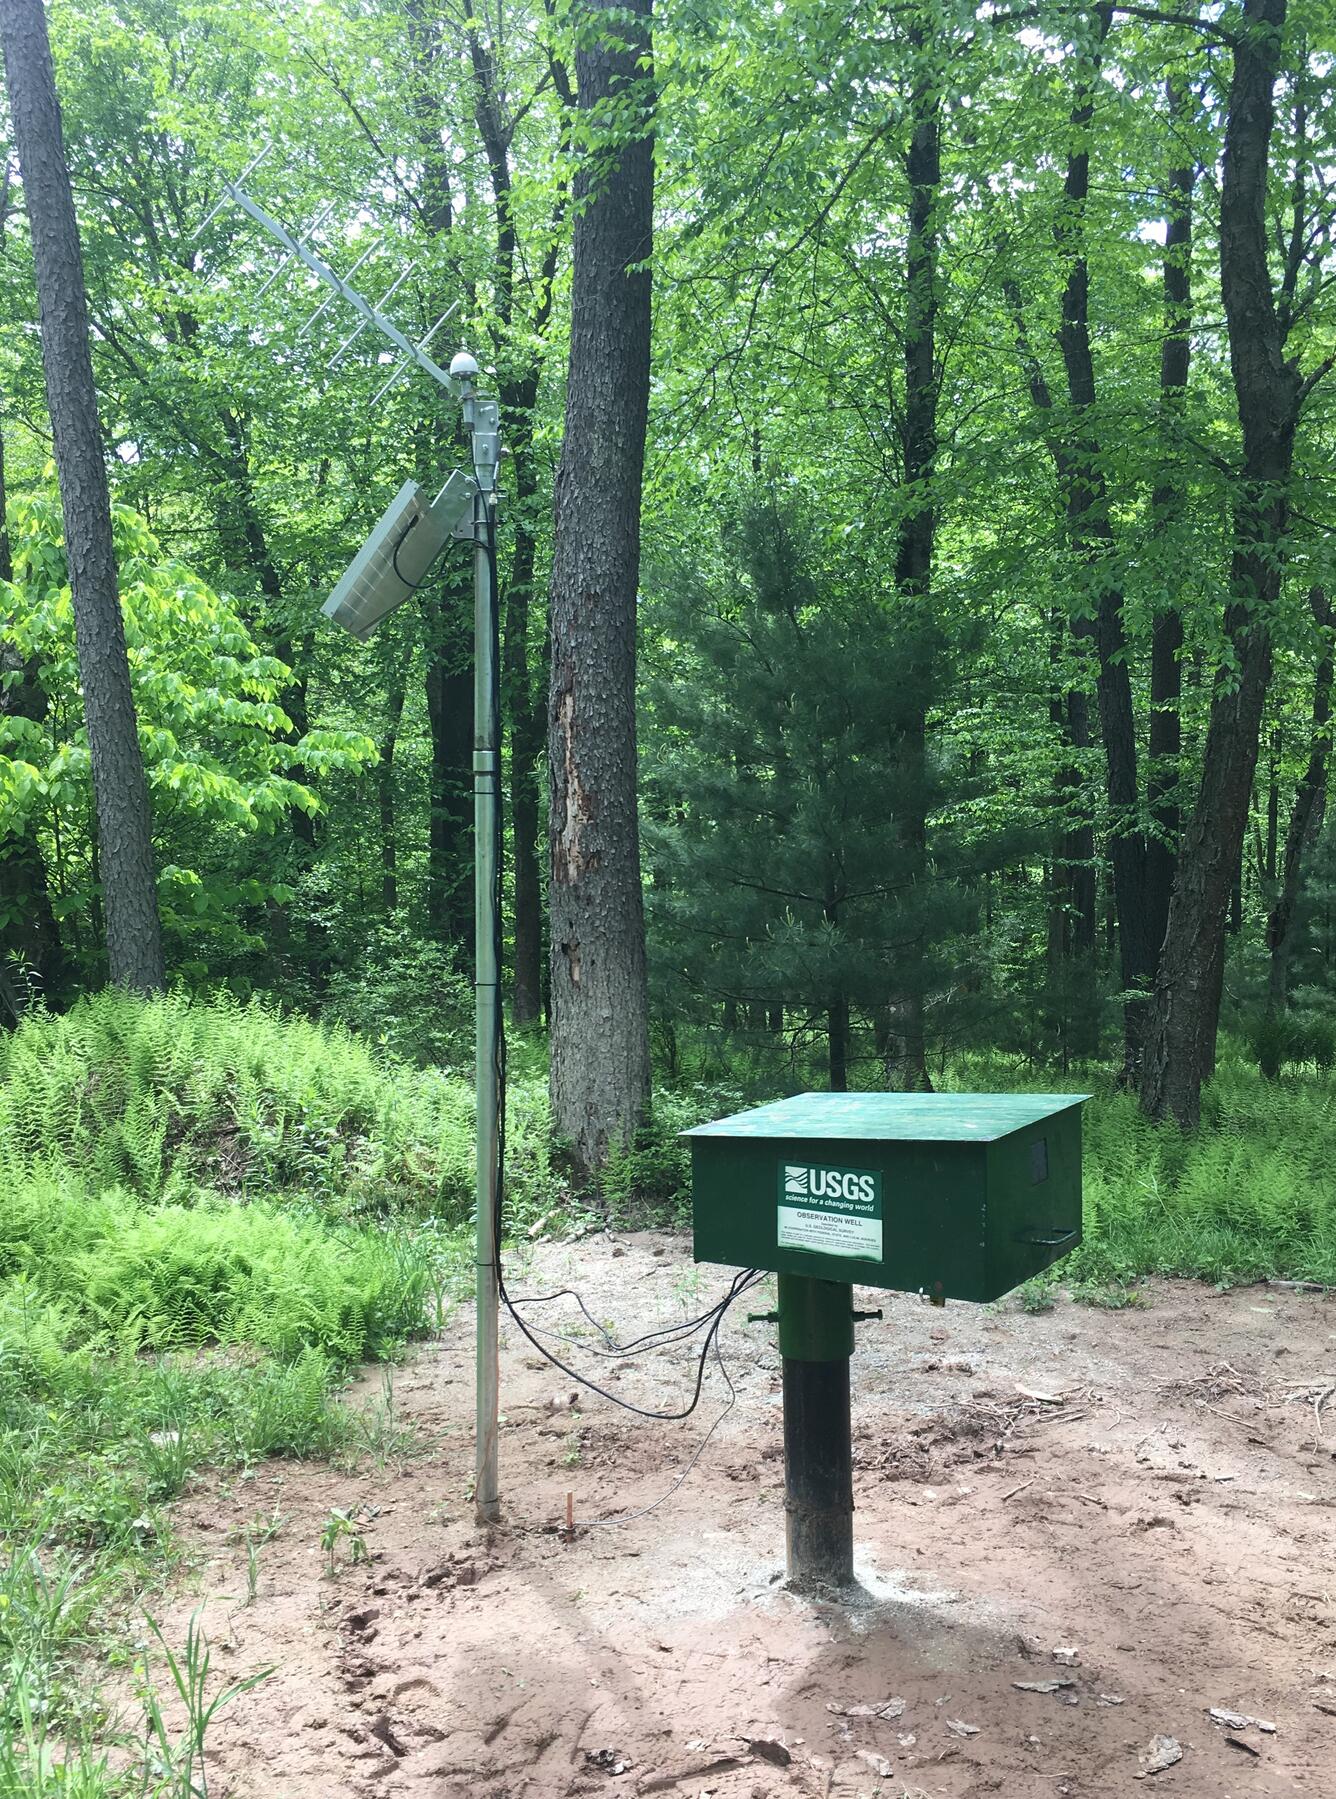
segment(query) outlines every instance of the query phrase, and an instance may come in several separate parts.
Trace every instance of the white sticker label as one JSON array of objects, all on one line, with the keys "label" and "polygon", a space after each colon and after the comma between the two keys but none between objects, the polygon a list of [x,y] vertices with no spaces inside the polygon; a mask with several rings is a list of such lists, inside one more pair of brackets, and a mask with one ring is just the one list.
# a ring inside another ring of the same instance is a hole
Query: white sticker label
[{"label": "white sticker label", "polygon": [[844,1258],[881,1261],[883,1253],[881,1182],[880,1173],[821,1165],[780,1163],[779,1173],[777,1246]]}]

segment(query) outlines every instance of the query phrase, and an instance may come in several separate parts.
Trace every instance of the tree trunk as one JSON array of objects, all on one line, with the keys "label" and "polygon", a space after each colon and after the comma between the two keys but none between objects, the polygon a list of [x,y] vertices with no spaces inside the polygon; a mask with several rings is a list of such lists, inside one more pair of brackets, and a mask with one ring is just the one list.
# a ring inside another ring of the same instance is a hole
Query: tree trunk
[{"label": "tree trunk", "polygon": [[[475,92],[475,114],[489,166],[496,217],[494,288],[499,358],[508,371],[498,384],[502,421],[514,473],[513,550],[505,591],[502,669],[506,720],[511,738],[509,771],[514,922],[514,963],[511,996],[512,1021],[519,1027],[536,1023],[541,1013],[542,901],[539,856],[539,762],[543,748],[546,722],[541,684],[534,679],[530,632],[536,561],[534,511],[538,485],[533,437],[540,368],[538,351],[517,351],[513,341],[517,239],[512,203],[511,136],[505,123],[499,75],[492,43],[476,22],[471,0],[463,0]],[[542,342],[549,322],[559,240],[555,231],[539,272],[539,298],[526,332],[530,342]],[[558,196],[554,226],[558,224],[564,201]]]},{"label": "tree trunk", "polygon": [[[941,182],[941,77],[935,56],[925,50],[923,30],[915,24],[908,34],[919,65],[910,100],[911,134],[906,161],[909,190],[908,233],[906,252],[906,318],[903,345],[905,396],[902,454],[905,509],[899,531],[895,576],[920,663],[921,690],[926,693],[927,661],[931,654],[929,597],[932,582],[936,519],[933,489],[937,450],[935,335],[937,312],[938,208]],[[884,1061],[888,1079],[897,1090],[925,1092],[933,1088],[927,1068],[924,1013],[926,976],[922,956],[908,945],[897,960],[908,977],[888,1008],[894,1023],[894,1046]],[[897,821],[907,852],[907,879],[921,883],[927,869],[927,805],[926,704],[922,696],[901,732],[900,749],[908,775],[902,787],[909,800],[909,814]]]},{"label": "tree trunk", "polygon": [[[502,659],[510,737],[510,782],[514,923],[514,966],[511,998],[513,1022],[519,1027],[536,1023],[542,1010],[542,893],[539,854],[539,768],[544,746],[545,709],[540,686],[534,679],[530,642],[537,549],[532,520],[538,485],[533,439],[533,416],[537,398],[538,371],[532,364],[522,381],[503,385],[501,403],[508,428],[514,468],[514,548],[506,587]],[[549,651],[549,631],[543,630],[543,650]]]},{"label": "tree trunk", "polygon": [[[535,681],[530,643],[537,549],[533,521],[539,486],[532,430],[538,389],[538,368],[531,363],[520,380],[502,385],[501,403],[508,430],[514,468],[514,547],[506,589],[503,643],[503,673],[510,733],[510,783],[514,921],[513,1020],[518,1027],[537,1023],[542,1009],[542,890],[539,855],[540,811],[539,781],[546,720],[541,686]],[[544,272],[548,282],[538,329],[545,328],[555,264],[555,251]],[[550,630],[544,617],[542,667],[550,659]]]},{"label": "tree trunk", "polygon": [[46,388],[63,510],[78,655],[100,840],[109,974],[113,981],[144,993],[163,989],[165,977],[154,870],[149,799],[138,738],[112,536],[109,496],[92,368],[83,267],[42,0],[3,0],[0,21],[13,127],[31,230]]},{"label": "tree trunk", "polygon": [[[0,968],[0,1029],[16,1022],[34,1001],[58,999],[62,972],[61,942],[51,903],[45,863],[35,829],[29,824],[20,829],[0,832],[0,947],[4,958]],[[50,709],[35,660],[25,660],[11,645],[6,634],[0,641],[0,716],[25,719],[41,726]],[[13,566],[6,518],[7,506],[3,435],[0,431],[0,584],[13,581]]]},{"label": "tree trunk", "polygon": [[885,1010],[882,1064],[888,1090],[898,1092],[933,1092],[933,1085],[927,1068],[923,995],[915,995],[912,1000],[901,1003],[893,1001]]},{"label": "tree trunk", "polygon": [[1308,764],[1297,788],[1286,832],[1280,886],[1267,921],[1267,944],[1270,956],[1267,1012],[1271,1017],[1283,1011],[1288,1003],[1288,980],[1297,905],[1302,885],[1304,854],[1320,832],[1324,820],[1328,763],[1331,747],[1331,704],[1333,677],[1333,630],[1336,620],[1324,589],[1314,586],[1309,597],[1322,644],[1314,680],[1312,708],[1312,740]]},{"label": "tree trunk", "polygon": [[448,564],[439,569],[422,595],[426,625],[426,696],[431,749],[429,776],[429,825],[426,912],[431,933],[443,946],[460,946],[471,953],[475,929],[472,882],[472,791],[470,770],[473,740],[471,647],[468,620],[471,615],[467,570]]},{"label": "tree trunk", "polygon": [[[1180,607],[1171,600],[1157,610],[1152,621],[1147,796],[1151,828],[1146,845],[1146,898],[1147,942],[1153,984],[1165,935],[1181,825],[1178,791],[1180,775],[1183,623]],[[1165,329],[1161,350],[1160,390],[1162,471],[1152,497],[1153,530],[1158,535],[1182,513],[1183,484],[1176,471],[1180,460],[1178,430],[1185,403],[1190,362],[1192,306],[1191,258],[1195,169],[1187,163],[1168,170],[1163,274]],[[1182,81],[1171,75],[1165,85],[1171,131],[1181,122],[1188,100]]]},{"label": "tree trunk", "polygon": [[[1086,959],[1088,975],[1093,975],[1093,958],[1097,933],[1097,900],[1094,833],[1088,808],[1081,805],[1084,776],[1078,760],[1060,765],[1054,777],[1053,804],[1061,821],[1055,853],[1055,887],[1067,887],[1060,901],[1064,921],[1053,925],[1053,944],[1074,961]],[[1012,316],[1018,356],[1027,379],[1033,404],[1045,423],[1049,447],[1061,483],[1064,477],[1063,449],[1049,426],[1053,407],[1051,391],[1027,331],[1020,288],[1013,277],[1003,277],[1002,291]],[[1071,686],[1064,694],[1058,673],[1062,668],[1067,630],[1064,622],[1051,637],[1050,658],[1056,674],[1050,697],[1050,720],[1058,737],[1075,751],[1088,750],[1091,740],[1088,697],[1083,687]],[[1071,647],[1079,657],[1090,652],[1090,630],[1078,620],[1070,630]],[[1093,1012],[1093,982],[1087,982],[1088,1009]]]},{"label": "tree trunk", "polygon": [[649,379],[653,167],[651,125],[649,0],[613,7],[604,0],[580,0],[574,11],[580,113],[603,134],[610,110],[635,120],[595,155],[587,147],[576,176],[571,329],[564,444],[556,488],[552,608],[552,665],[549,704],[551,992],[551,1094],[556,1131],[571,1142],[578,1168],[590,1170],[631,1138],[647,1105],[650,1079],[644,926],[637,810],[635,691],[639,521]]},{"label": "tree trunk", "polygon": [[1235,666],[1219,673],[1213,695],[1199,793],[1182,842],[1156,990],[1141,1093],[1144,1112],[1191,1127],[1199,1119],[1201,1085],[1213,1067],[1224,966],[1224,931],[1241,855],[1272,661],[1271,616],[1280,588],[1294,438],[1304,388],[1298,370],[1286,355],[1268,261],[1266,205],[1273,104],[1287,0],[1243,0],[1244,29],[1235,37],[1223,159],[1220,242],[1221,286],[1229,328],[1230,357],[1243,442],[1242,486],[1234,505],[1229,601],[1224,622]]},{"label": "tree trunk", "polygon": [[[1092,417],[1097,394],[1089,324],[1089,277],[1085,238],[1085,210],[1089,192],[1088,134],[1094,115],[1094,95],[1098,61],[1086,76],[1070,121],[1076,138],[1068,158],[1063,205],[1056,233],[1059,248],[1069,260],[1059,336],[1075,430],[1062,448],[1061,470],[1065,492],[1068,531],[1093,617],[1092,637],[1097,657],[1096,693],[1106,764],[1106,788],[1111,814],[1110,856],[1117,921],[1122,988],[1126,994],[1148,995],[1152,971],[1148,935],[1145,840],[1137,825],[1139,782],[1135,721],[1123,618],[1123,592],[1115,573],[1116,547],[1101,444]],[[1138,1064],[1146,1003],[1140,996],[1124,1001],[1124,1079],[1130,1081]],[[1112,4],[1095,7],[1097,42],[1102,45],[1112,22]]]},{"label": "tree trunk", "polygon": [[847,1092],[848,1080],[849,1003],[846,996],[838,994],[832,1000],[827,1012],[828,1061],[829,1089],[833,1092]]}]

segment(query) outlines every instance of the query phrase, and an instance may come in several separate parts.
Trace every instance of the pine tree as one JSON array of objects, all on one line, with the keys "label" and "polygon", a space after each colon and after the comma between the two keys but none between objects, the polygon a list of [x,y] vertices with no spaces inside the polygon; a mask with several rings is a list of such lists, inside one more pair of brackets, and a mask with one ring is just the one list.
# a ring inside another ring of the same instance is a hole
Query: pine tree
[{"label": "pine tree", "polygon": [[[652,610],[660,671],[653,687],[654,739],[651,914],[660,962],[655,975],[681,1003],[737,1015],[743,1007],[784,1012],[788,1027],[825,1035],[831,1089],[848,1086],[856,1014],[882,1025],[888,995],[930,1002],[944,988],[945,947],[962,930],[970,911],[956,872],[962,849],[953,832],[930,825],[925,853],[916,822],[931,817],[941,798],[941,778],[920,746],[920,723],[932,705],[941,662],[928,615],[868,569],[829,567],[799,508],[768,498],[748,506],[724,535],[723,566],[713,595],[697,580],[664,578]],[[906,970],[920,991],[906,994]]]},{"label": "pine tree", "polygon": [[556,484],[551,599],[551,681],[549,694],[551,1011],[550,1086],[554,1123],[583,1171],[602,1163],[610,1148],[628,1144],[648,1103],[650,1081],[644,925],[637,804],[636,703],[636,604],[639,569],[641,488],[649,388],[653,171],[650,0],[616,8],[603,0],[584,0],[573,11],[580,116],[586,145],[575,177],[570,347],[563,448]]}]

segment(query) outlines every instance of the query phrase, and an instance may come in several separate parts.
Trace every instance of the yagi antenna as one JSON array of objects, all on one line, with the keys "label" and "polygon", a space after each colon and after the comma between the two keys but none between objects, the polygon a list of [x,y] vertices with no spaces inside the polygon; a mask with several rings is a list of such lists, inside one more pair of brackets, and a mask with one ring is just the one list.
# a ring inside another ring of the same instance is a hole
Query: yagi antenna
[{"label": "yagi antenna", "polygon": [[[337,291],[332,293],[297,332],[298,342],[314,326],[335,303],[341,294]],[[384,239],[377,237],[356,261],[349,273],[348,280],[365,264],[380,246]]]},{"label": "yagi antenna", "polygon": [[[444,313],[416,344],[381,310],[412,272],[412,264],[391,285],[377,305],[370,302],[352,285],[350,277],[342,277],[312,249],[312,240],[334,209],[327,204],[297,237],[254,199],[242,184],[270,153],[272,145],[265,145],[236,180],[224,184],[223,198],[212,208],[196,232],[196,238],[229,202],[238,206],[276,242],[285,254],[259,291],[262,296],[299,261],[334,291],[297,333],[302,338],[339,297],[361,315],[361,323],[336,351],[328,366],[333,367],[366,327],[373,324],[401,353],[401,362],[370,402],[376,404],[409,365],[416,365],[454,395],[460,392],[459,383],[424,352],[426,343],[458,308],[458,302]],[[362,267],[382,240],[378,238],[354,263],[350,275]]]},{"label": "yagi antenna", "polygon": [[327,203],[320,208],[315,217],[297,242],[297,246],[281,260],[278,266],[263,284],[255,296],[257,300],[285,275],[300,250],[300,246],[307,244],[332,213],[334,208],[332,203]]},{"label": "yagi antenna", "polygon": [[[366,328],[368,322],[364,318],[338,348],[327,364],[329,370],[333,369],[352,345]],[[378,307],[384,307],[418,266],[416,261],[409,264],[391,284],[378,303]]]}]

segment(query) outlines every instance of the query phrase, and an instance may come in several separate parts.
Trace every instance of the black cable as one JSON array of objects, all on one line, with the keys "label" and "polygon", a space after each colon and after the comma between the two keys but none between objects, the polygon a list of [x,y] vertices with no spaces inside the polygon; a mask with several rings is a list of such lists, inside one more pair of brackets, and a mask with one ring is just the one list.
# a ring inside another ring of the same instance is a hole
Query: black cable
[{"label": "black cable", "polygon": [[[757,1273],[754,1279],[748,1279],[735,1292],[731,1290],[707,1312],[694,1319],[679,1321],[633,1340],[629,1345],[616,1344],[597,1322],[591,1320],[602,1333],[607,1347],[602,1347],[552,1329],[534,1325],[530,1327],[530,1332],[603,1359],[618,1361],[663,1349],[685,1342],[704,1326],[721,1321],[723,1312],[741,1293],[750,1290],[762,1277]],[[533,1302],[522,1297],[511,1302],[511,1308]],[[581,1303],[581,1310],[589,1315]]]},{"label": "black cable", "polygon": [[580,1313],[603,1340],[605,1347],[600,1348],[554,1330],[533,1326],[544,1335],[586,1349],[591,1353],[612,1358],[631,1356],[646,1353],[675,1339],[692,1335],[712,1318],[717,1308],[717,1303],[695,1318],[682,1320],[657,1328],[623,1344],[616,1341],[603,1324],[590,1313],[577,1290],[566,1288],[548,1294],[524,1296],[514,1299],[513,1304],[531,1306],[552,1303],[563,1298],[573,1298]]},{"label": "black cable", "polygon": [[633,1414],[656,1421],[681,1421],[694,1412],[700,1400],[706,1362],[728,1307],[760,1275],[758,1270],[746,1270],[736,1276],[728,1293],[716,1309],[699,1358],[691,1401],[682,1410],[662,1412],[641,1407],[611,1392],[569,1366],[541,1343],[509,1300],[503,1285],[499,1282],[501,1292],[511,1316],[529,1342],[550,1362],[580,1385]]},{"label": "black cable", "polygon": [[415,514],[401,533],[391,552],[391,559],[393,571],[397,579],[411,592],[419,591],[426,583],[428,572],[436,559],[434,555],[418,582],[411,582],[400,570],[398,560],[399,553],[411,532],[420,523],[421,515]]}]

